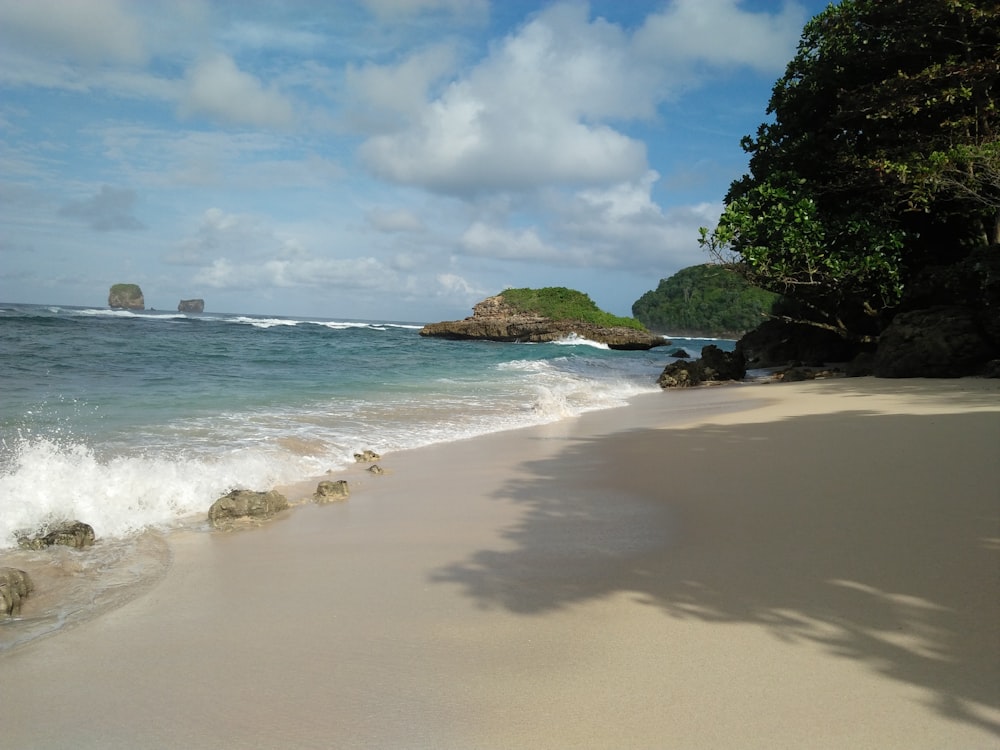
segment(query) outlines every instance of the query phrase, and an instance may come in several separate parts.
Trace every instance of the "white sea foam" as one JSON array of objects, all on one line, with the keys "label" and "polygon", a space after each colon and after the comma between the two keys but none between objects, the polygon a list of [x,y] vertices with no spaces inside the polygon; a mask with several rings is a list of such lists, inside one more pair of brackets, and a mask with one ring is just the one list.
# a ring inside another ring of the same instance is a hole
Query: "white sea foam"
[{"label": "white sea foam", "polygon": [[251,325],[258,328],[270,328],[280,326],[293,326],[297,325],[299,321],[275,318],[255,318],[247,316],[237,316],[226,320],[228,322]]},{"label": "white sea foam", "polygon": [[570,333],[566,337],[552,342],[557,345],[570,346],[587,346],[610,351],[610,347],[605,343],[597,342],[574,333]]},{"label": "white sea foam", "polygon": [[15,546],[18,532],[31,532],[58,520],[81,520],[93,526],[98,536],[123,537],[150,527],[169,526],[183,518],[206,513],[212,502],[231,488],[269,489],[278,484],[321,473],[317,460],[288,451],[244,449],[212,458],[172,458],[165,456],[120,456],[107,461],[99,459],[91,449],[79,443],[61,443],[46,439],[36,439],[16,445],[12,470],[0,476],[0,549]]}]

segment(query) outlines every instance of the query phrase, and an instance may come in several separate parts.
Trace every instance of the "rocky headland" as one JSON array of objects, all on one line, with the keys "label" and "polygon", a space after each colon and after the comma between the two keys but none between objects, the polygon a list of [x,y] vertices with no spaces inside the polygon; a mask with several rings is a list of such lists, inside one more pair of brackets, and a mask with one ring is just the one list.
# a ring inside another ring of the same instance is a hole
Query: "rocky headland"
[{"label": "rocky headland", "polygon": [[474,306],[473,315],[462,320],[428,324],[420,331],[420,335],[458,340],[481,340],[505,342],[528,342],[539,343],[560,340],[574,335],[607,345],[610,349],[623,350],[645,350],[670,343],[662,337],[643,330],[622,326],[606,326],[574,319],[553,318],[521,310],[507,303],[502,293],[485,299]]},{"label": "rocky headland", "polygon": [[110,287],[108,299],[108,306],[113,309],[145,310],[145,306],[143,294],[140,287],[136,284],[128,283],[117,283]]}]

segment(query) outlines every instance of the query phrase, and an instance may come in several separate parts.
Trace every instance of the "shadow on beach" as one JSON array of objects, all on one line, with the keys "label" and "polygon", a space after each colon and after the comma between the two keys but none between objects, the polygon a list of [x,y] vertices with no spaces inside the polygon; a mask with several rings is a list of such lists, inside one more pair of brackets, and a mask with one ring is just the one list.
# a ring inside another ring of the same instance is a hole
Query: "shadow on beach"
[{"label": "shadow on beach", "polygon": [[[435,572],[433,581],[457,585],[480,606],[533,616],[623,592],[673,618],[760,626],[785,643],[810,644],[835,658],[852,660],[872,672],[929,691],[929,707],[947,717],[1000,734],[1000,724],[976,708],[1000,706],[1000,601],[997,577],[1000,413],[989,411],[914,416],[857,411],[749,424],[638,431],[572,442],[559,456],[522,465],[523,477],[504,486],[496,498],[523,504],[523,519],[504,532],[508,547],[484,550]],[[996,394],[957,394],[949,404],[966,409],[996,404]],[[852,393],[841,384],[836,392],[849,398],[870,392]],[[847,399],[845,408],[864,405]]]}]

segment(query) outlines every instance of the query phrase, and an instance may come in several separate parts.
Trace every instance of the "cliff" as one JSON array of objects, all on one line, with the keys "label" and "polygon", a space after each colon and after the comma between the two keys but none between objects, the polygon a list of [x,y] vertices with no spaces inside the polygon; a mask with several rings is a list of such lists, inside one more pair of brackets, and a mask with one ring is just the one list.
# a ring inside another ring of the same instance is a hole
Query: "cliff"
[{"label": "cliff", "polygon": [[507,342],[548,342],[563,339],[574,334],[619,350],[645,350],[668,343],[665,339],[645,331],[625,326],[608,326],[572,319],[556,319],[524,311],[507,304],[502,294],[485,299],[473,307],[473,316],[461,320],[428,324],[420,331],[420,335],[458,340],[483,340]]},{"label": "cliff", "polygon": [[108,298],[108,306],[112,308],[145,310],[143,293],[137,284],[123,283],[119,283],[111,286]]}]

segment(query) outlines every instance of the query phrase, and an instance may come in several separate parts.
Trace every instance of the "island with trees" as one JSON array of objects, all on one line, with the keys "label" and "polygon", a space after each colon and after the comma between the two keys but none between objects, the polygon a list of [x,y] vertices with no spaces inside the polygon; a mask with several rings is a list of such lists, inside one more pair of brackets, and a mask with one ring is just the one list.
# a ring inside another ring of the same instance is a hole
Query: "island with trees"
[{"label": "island with trees", "polygon": [[428,324],[420,331],[420,335],[458,340],[484,340],[508,342],[537,343],[561,340],[575,335],[620,350],[644,350],[669,343],[662,337],[650,333],[642,323],[632,318],[619,317],[599,309],[586,293],[562,287],[549,287],[538,289],[521,288],[505,290],[500,294],[485,299],[474,306],[473,315],[462,320]]}]

